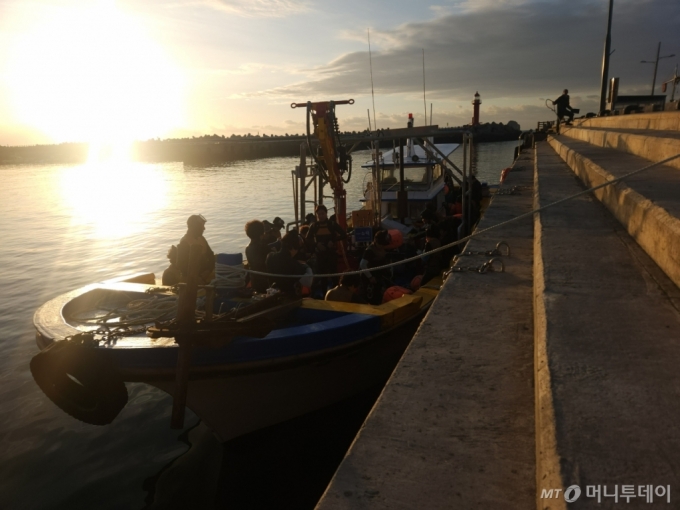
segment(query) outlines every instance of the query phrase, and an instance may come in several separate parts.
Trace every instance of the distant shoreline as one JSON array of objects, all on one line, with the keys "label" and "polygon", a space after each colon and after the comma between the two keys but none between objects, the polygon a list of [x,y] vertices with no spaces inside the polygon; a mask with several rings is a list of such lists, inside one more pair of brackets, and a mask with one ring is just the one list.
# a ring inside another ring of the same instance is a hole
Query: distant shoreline
[{"label": "distant shoreline", "polygon": [[[306,144],[306,137],[296,135],[275,137],[259,136],[222,138],[216,135],[197,138],[185,139],[151,140],[133,143],[132,160],[140,162],[156,163],[163,162],[181,162],[193,166],[204,166],[239,160],[256,159],[275,157],[299,156],[301,144]],[[65,143],[55,145],[22,146],[18,147],[0,146],[0,165],[17,164],[78,164],[88,161],[89,143]],[[517,140],[521,132],[502,124],[491,123],[479,126],[470,130],[474,133],[474,141],[480,143]],[[454,143],[462,141],[462,134],[460,128],[442,128],[440,136],[435,136],[435,143]],[[361,138],[364,133],[345,133],[341,138],[356,140]],[[359,142],[355,150],[370,149],[369,141]]]}]

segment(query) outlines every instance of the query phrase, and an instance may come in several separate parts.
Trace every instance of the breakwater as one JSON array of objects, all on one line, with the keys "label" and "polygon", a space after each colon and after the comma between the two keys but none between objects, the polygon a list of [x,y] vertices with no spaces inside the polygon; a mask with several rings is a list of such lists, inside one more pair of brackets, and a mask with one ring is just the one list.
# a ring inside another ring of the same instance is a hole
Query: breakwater
[{"label": "breakwater", "polygon": [[[170,162],[182,162],[191,166],[208,166],[233,161],[276,157],[297,156],[300,152],[300,145],[306,142],[306,137],[300,136],[265,137],[240,137],[224,138],[214,136],[188,139],[151,140],[135,142],[132,148],[132,160],[151,163]],[[65,143],[56,145],[43,145],[14,147],[0,146],[0,164],[75,164],[87,161],[89,153],[89,145],[85,143]],[[474,134],[474,140],[478,143],[517,140],[520,132],[515,126],[491,123],[469,129]],[[435,138],[435,143],[461,143],[463,128],[441,128]],[[364,133],[344,133],[340,139],[349,146],[354,146],[355,150],[370,149],[370,142],[364,139]],[[391,142],[383,142],[380,148],[387,148],[392,146]]]}]

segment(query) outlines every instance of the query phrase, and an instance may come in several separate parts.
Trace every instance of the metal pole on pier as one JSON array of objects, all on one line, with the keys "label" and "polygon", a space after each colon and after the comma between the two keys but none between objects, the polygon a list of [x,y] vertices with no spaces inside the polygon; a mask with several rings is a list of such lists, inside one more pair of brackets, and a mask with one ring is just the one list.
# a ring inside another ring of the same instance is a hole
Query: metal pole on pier
[{"label": "metal pole on pier", "polygon": [[660,56],[660,52],[661,42],[658,42],[657,53],[655,61],[641,61],[641,63],[655,63],[653,79],[652,90],[650,95],[654,96],[656,77],[657,77],[658,63],[660,59],[675,57],[675,54],[668,55],[664,56]]},{"label": "metal pole on pier", "polygon": [[467,228],[466,223],[468,219],[466,213],[466,209],[467,171],[467,133],[463,133],[462,137],[463,147],[463,160],[462,171],[461,194],[461,207],[463,231],[463,236],[467,236]]},{"label": "metal pole on pier", "polygon": [[609,63],[611,44],[611,30],[613,6],[613,0],[609,0],[608,23],[604,49],[602,70],[600,104],[599,109],[600,116],[605,109],[606,103],[606,97],[608,82],[608,77]]},{"label": "metal pole on pier", "polygon": [[[469,194],[467,205],[466,217],[468,222],[471,223],[472,214],[471,216],[472,195],[471,191],[472,187],[472,181],[474,165],[473,158],[472,141],[472,137],[469,133],[467,136],[467,143],[469,159],[468,160],[468,182],[467,187]],[[471,231],[472,225],[469,225],[470,230],[468,233]]]}]

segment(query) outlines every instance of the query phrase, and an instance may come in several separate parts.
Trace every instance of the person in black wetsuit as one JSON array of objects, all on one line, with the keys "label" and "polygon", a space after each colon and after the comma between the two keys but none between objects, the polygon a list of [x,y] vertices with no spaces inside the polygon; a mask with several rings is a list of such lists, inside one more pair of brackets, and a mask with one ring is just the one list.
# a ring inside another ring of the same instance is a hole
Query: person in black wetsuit
[{"label": "person in black wetsuit", "polygon": [[[423,261],[425,265],[425,272],[421,280],[421,285],[427,284],[427,282],[441,273],[444,262],[443,257],[443,252],[441,251],[423,257]],[[429,252],[441,246],[440,235],[440,228],[436,225],[433,224],[428,226],[426,233],[426,242],[424,250],[425,253]]]},{"label": "person in black wetsuit", "polygon": [[[388,231],[380,230],[374,236],[374,240],[366,249],[363,254],[360,264],[360,269],[372,269],[388,264],[386,249],[391,243],[391,237]],[[381,304],[384,290],[390,285],[391,272],[390,269],[383,269],[363,272],[363,276],[366,296],[370,304]]]},{"label": "person in black wetsuit", "polygon": [[[246,248],[246,258],[248,262],[249,269],[261,272],[267,272],[266,263],[267,256],[272,251],[264,239],[265,230],[263,222],[258,220],[252,220],[245,224],[245,231],[250,240],[250,244]],[[250,274],[251,287],[254,291],[260,293],[265,293],[268,286],[268,280],[266,276]]]},{"label": "person in black wetsuit", "polygon": [[[316,221],[311,224],[307,233],[306,239],[309,241],[309,245],[313,246],[316,258],[316,272],[320,274],[330,274],[338,272],[337,261],[337,243],[345,239],[347,234],[344,231],[338,224],[327,217],[327,207],[319,204],[316,208]],[[318,283],[328,286],[327,279],[323,278]],[[327,288],[322,288],[324,296]]]},{"label": "person in black wetsuit", "polygon": [[[295,257],[300,247],[300,241],[298,231],[290,231],[281,239],[281,248],[278,252],[270,253],[266,259],[266,264],[267,272],[280,275],[298,275],[301,277],[306,274],[311,274],[307,265],[295,259]],[[286,277],[275,277],[269,277],[270,283],[282,292],[293,294],[299,294],[299,279]]]},{"label": "person in black wetsuit", "polygon": [[563,94],[555,100],[551,102],[557,107],[557,115],[560,122],[564,116],[569,117],[565,125],[571,125],[574,117],[574,113],[570,105],[570,101],[567,89],[564,89]]},{"label": "person in black wetsuit", "polygon": [[471,211],[470,225],[472,226],[480,219],[482,198],[483,198],[482,186],[479,180],[474,175],[470,174],[469,181],[470,189]]}]

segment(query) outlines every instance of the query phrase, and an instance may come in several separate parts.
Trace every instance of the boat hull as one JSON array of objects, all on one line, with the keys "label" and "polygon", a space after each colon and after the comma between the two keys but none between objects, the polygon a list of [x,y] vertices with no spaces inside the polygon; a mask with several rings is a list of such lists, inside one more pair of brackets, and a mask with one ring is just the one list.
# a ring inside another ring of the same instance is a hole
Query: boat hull
[{"label": "boat hull", "polygon": [[[302,300],[298,308],[292,311],[282,326],[261,338],[235,337],[214,345],[197,345],[192,348],[186,405],[203,420],[224,441],[306,414],[350,397],[387,380],[439,290],[439,285],[429,284],[412,293],[379,305],[366,305],[309,299]],[[77,323],[78,317],[98,317],[100,311],[112,307],[119,311],[122,303],[138,303],[142,297],[154,301],[147,291],[154,290],[149,284],[121,282],[90,285],[55,298],[38,309],[34,315],[38,344],[45,349],[83,331]],[[179,348],[173,338],[154,338],[139,332],[91,347],[101,361],[114,369],[123,381],[147,383],[175,396]]]},{"label": "boat hull", "polygon": [[[245,373],[217,373],[209,377],[191,380],[188,386],[187,407],[202,419],[222,442],[308,413],[348,398],[376,385],[386,382],[417,329],[423,314],[419,314],[404,324],[362,342],[354,348],[341,351],[332,356],[319,357],[306,362],[278,369]],[[172,395],[176,384],[170,379],[144,381]]]}]

